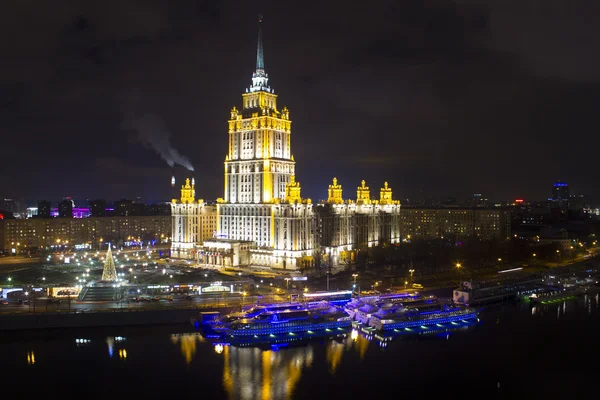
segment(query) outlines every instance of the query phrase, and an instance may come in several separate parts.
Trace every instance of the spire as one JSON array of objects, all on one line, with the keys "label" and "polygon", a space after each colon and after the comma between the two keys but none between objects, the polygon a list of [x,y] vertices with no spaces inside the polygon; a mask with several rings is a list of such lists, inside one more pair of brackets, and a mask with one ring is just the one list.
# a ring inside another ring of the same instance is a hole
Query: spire
[{"label": "spire", "polygon": [[114,261],[111,250],[111,246],[109,242],[109,246],[106,254],[104,266],[101,281],[109,281],[113,282],[116,281],[116,271]]},{"label": "spire", "polygon": [[272,93],[272,91],[268,85],[268,76],[265,71],[264,60],[263,46],[262,33],[262,25],[263,19],[262,15],[259,15],[258,24],[258,33],[257,50],[256,65],[256,69],[252,77],[252,85],[249,89],[249,92],[264,91]]},{"label": "spire", "polygon": [[262,24],[263,18],[262,14],[259,14],[258,19],[258,35],[257,50],[256,69],[257,73],[260,70],[264,71],[265,67],[264,66],[263,45],[262,36]]}]

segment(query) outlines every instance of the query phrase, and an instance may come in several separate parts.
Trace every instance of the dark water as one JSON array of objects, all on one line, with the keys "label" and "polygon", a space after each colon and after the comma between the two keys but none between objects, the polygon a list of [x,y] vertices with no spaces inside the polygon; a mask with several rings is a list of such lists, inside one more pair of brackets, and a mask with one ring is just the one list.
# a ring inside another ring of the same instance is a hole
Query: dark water
[{"label": "dark water", "polygon": [[[114,329],[56,333],[42,337],[3,335],[0,343],[2,398],[15,394],[29,398],[40,394],[44,399],[63,398],[175,398],[192,396],[197,398],[264,399],[400,398],[406,396],[425,399],[434,394],[450,398],[526,398],[530,399],[583,398],[588,393],[596,393],[599,349],[600,321],[599,297],[593,296],[563,303],[532,308],[527,304],[509,304],[487,307],[481,314],[481,322],[470,328],[440,335],[397,338],[383,349],[376,340],[370,341],[361,336],[336,341],[314,342],[304,347],[286,348],[278,351],[247,348],[224,347],[221,353],[188,326],[152,328]],[[76,343],[76,338],[86,338],[88,343]],[[125,336],[121,342],[114,336]]]}]

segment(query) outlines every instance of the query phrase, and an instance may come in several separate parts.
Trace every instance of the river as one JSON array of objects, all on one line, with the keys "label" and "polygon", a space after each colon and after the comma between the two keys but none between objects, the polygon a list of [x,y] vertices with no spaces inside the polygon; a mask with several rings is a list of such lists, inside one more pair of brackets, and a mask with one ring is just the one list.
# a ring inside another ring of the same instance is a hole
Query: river
[{"label": "river", "polygon": [[472,327],[440,334],[396,338],[384,348],[377,342],[355,334],[339,340],[313,342],[305,346],[268,350],[254,348],[216,347],[187,325],[181,326],[56,331],[52,332],[7,334],[0,341],[2,395],[42,396],[46,399],[75,397],[84,399],[159,398],[264,399],[400,398],[406,396],[424,399],[434,395],[450,398],[580,398],[597,387],[595,382],[599,351],[597,338],[600,331],[599,295],[531,308],[528,303],[509,303],[487,307],[480,313],[480,322]]}]

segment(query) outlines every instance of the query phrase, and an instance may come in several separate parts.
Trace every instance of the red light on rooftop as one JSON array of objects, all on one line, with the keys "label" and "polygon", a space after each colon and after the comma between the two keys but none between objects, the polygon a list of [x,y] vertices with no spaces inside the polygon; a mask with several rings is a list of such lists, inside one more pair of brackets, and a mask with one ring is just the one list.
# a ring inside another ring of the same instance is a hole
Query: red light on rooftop
[{"label": "red light on rooftop", "polygon": [[516,198],[515,203],[522,203],[525,201],[522,199],[517,199]]}]

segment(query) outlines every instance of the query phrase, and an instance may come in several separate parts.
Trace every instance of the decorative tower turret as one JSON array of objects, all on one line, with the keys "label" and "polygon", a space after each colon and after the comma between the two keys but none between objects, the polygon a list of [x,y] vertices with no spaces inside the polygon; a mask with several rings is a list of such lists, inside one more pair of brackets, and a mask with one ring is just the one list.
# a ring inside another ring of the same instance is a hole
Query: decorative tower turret
[{"label": "decorative tower turret", "polygon": [[371,203],[370,196],[370,190],[368,186],[366,186],[366,184],[365,180],[361,180],[361,187],[360,185],[357,189],[357,204],[369,204]]},{"label": "decorative tower turret", "polygon": [[290,181],[286,186],[286,191],[285,202],[290,203],[303,202],[300,194],[301,190],[300,183],[295,181],[295,175],[291,175]]},{"label": "decorative tower turret", "polygon": [[329,185],[328,192],[328,198],[327,202],[330,203],[339,204],[343,204],[344,202],[342,195],[342,186],[338,184],[337,178],[334,177],[331,185]]},{"label": "decorative tower turret", "polygon": [[380,191],[380,204],[384,205],[387,204],[394,204],[394,202],[392,196],[392,189],[388,187],[388,182],[384,182],[384,186]]},{"label": "decorative tower turret", "polygon": [[194,179],[192,179],[192,183],[190,185],[190,179],[188,178],[187,177],[185,185],[182,185],[181,190],[181,196],[180,200],[182,204],[191,204],[195,202],[195,183]]}]

